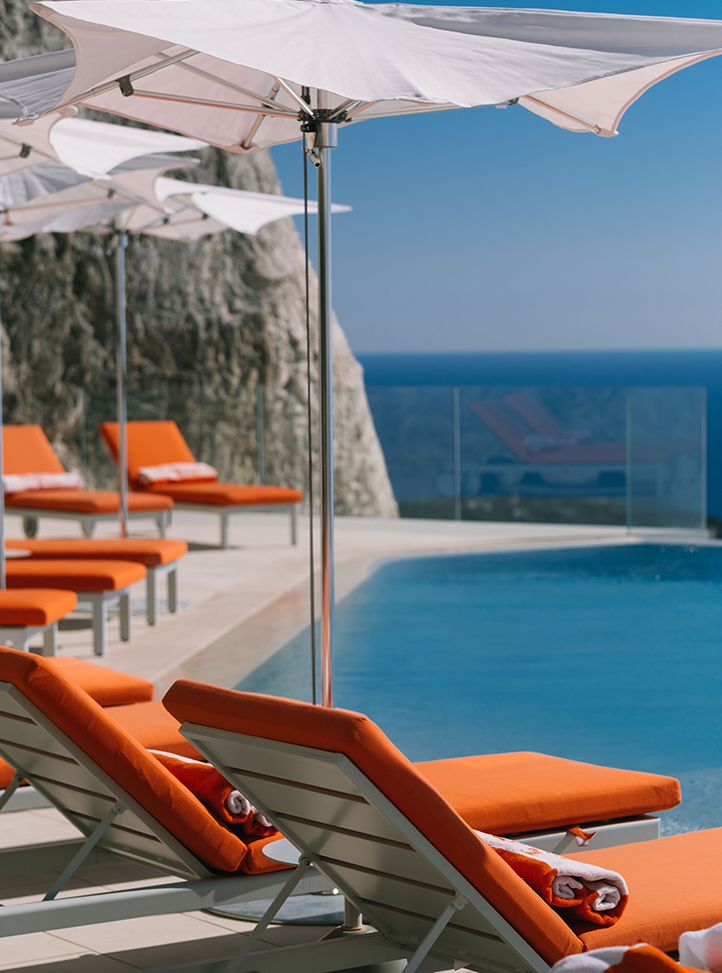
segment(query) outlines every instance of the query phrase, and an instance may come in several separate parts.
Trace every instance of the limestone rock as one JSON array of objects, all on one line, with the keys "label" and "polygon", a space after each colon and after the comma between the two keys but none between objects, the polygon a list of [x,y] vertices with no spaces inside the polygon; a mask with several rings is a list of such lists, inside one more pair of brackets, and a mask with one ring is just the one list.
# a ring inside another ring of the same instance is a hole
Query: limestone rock
[{"label": "limestone rock", "polygon": [[[131,238],[127,253],[129,418],[175,418],[198,457],[218,467],[222,477],[247,482],[276,482],[304,488],[307,476],[306,351],[303,250],[293,221],[286,219],[263,228],[255,238],[227,231],[194,244],[156,240],[145,235]],[[0,247],[0,300],[2,311],[6,422],[41,422],[67,467],[81,470],[92,485],[112,486],[115,472],[95,432],[100,421],[115,418],[113,258],[106,237],[81,233],[44,235]],[[335,370],[336,511],[343,514],[395,516],[396,505],[366,400],[361,367],[351,353],[339,324],[334,322]],[[281,192],[272,160],[265,152],[241,157],[209,148],[193,155],[203,160],[195,169],[168,173],[175,177],[264,192]],[[4,59],[67,47],[57,30],[12,0],[0,0]],[[314,352],[311,368],[314,439],[318,445],[317,362]],[[311,274],[311,348],[317,349],[316,278]],[[263,448],[257,447],[261,424]]]}]

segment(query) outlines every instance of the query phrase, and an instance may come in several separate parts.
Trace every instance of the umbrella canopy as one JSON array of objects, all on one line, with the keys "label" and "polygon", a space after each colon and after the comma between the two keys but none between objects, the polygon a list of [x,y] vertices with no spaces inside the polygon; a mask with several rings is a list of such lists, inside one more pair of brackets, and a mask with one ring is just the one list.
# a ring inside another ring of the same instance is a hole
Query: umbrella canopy
[{"label": "umbrella canopy", "polygon": [[[300,138],[296,119],[301,85],[331,93],[326,108],[343,123],[388,115],[516,101],[567,129],[613,135],[623,111],[653,83],[688,65],[722,51],[722,26],[719,22],[547,11],[357,3],[352,0],[243,0],[132,0],[46,0],[30,4],[32,9],[64,30],[83,57],[72,73],[73,52],[51,55],[56,71],[43,71],[43,89],[25,93],[25,118],[40,111],[87,101],[98,109],[176,129],[232,151],[260,148]],[[171,126],[167,110],[170,101],[178,107]]]},{"label": "umbrella canopy", "polygon": [[697,61],[722,53],[722,22],[526,10],[359,3],[352,0],[61,0],[41,0],[30,7],[62,29],[71,38],[78,58],[73,76],[62,95],[46,102],[46,111],[80,103],[180,131],[235,152],[252,151],[309,134],[319,171],[319,323],[320,339],[322,579],[321,586],[322,702],[331,706],[334,586],[332,365],[330,251],[330,149],[336,146],[336,128],[362,119],[471,106],[518,103],[567,129],[613,135],[626,108],[655,82]]},{"label": "umbrella canopy", "polygon": [[[144,233],[169,239],[189,241],[228,229],[252,235],[271,222],[304,212],[304,199],[246,191],[168,178],[163,175],[168,169],[189,168],[197,164],[197,159],[154,154],[133,159],[116,167],[104,178],[95,180],[60,163],[50,163],[0,177],[0,241],[19,240],[40,232],[66,232],[91,228],[101,232]],[[333,204],[333,213],[350,212],[349,206]],[[317,213],[317,203],[308,201],[308,213]]]},{"label": "umbrella canopy", "polygon": [[[0,176],[53,161],[59,161],[75,170],[92,178],[100,178],[121,164],[135,157],[160,152],[192,151],[204,147],[205,143],[182,136],[74,118],[76,109],[70,108],[48,115],[30,125],[19,125],[14,122],[17,113],[23,107],[3,100],[0,94]],[[8,62],[0,67],[0,76],[3,69],[18,62]]]},{"label": "umbrella canopy", "polygon": [[[125,228],[121,214],[133,209],[143,210],[149,219],[164,220],[167,209],[154,192],[155,181],[167,170],[195,166],[199,160],[165,155],[149,155],[123,163],[101,179],[93,179],[59,163],[24,170],[0,178],[0,207],[3,211],[0,226],[0,240],[21,239],[39,232],[66,232],[87,228],[113,217],[115,230]],[[100,230],[111,233],[111,227],[103,224]]]},{"label": "umbrella canopy", "polygon": [[[264,226],[273,221],[303,213],[305,204],[303,199],[226,188],[202,184],[185,182],[161,176],[155,181],[155,195],[175,212],[170,224],[177,224],[189,210],[198,212],[202,221],[198,226],[199,236],[204,222],[208,228],[205,232],[215,232],[216,227],[223,229],[230,228],[244,234],[255,235]],[[333,203],[332,213],[351,212],[351,207]],[[317,213],[317,204],[313,200],[306,203],[309,214]]]}]

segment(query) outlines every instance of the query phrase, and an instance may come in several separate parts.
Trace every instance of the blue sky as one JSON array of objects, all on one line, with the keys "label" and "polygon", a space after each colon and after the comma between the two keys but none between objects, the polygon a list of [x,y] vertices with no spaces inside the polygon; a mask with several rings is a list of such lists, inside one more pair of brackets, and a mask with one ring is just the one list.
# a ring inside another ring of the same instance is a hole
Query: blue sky
[{"label": "blue sky", "polygon": [[[365,122],[341,132],[333,158],[334,200],[352,205],[354,213],[333,218],[333,302],[353,349],[358,352],[401,352],[722,347],[722,56],[683,71],[649,90],[624,116],[617,139],[566,133],[517,106],[503,111],[487,108]],[[665,1],[607,2],[580,0],[557,8],[647,15],[722,18],[722,3]],[[296,144],[272,150],[286,194],[302,194],[301,150]]]}]

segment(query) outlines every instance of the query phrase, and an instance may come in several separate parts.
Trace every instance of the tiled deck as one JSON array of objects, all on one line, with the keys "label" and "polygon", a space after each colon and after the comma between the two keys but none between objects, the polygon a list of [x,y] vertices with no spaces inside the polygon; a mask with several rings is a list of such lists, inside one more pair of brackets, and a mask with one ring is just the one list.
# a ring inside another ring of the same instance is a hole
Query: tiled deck
[{"label": "tiled deck", "polygon": [[[143,614],[134,615],[134,639],[129,643],[120,642],[116,618],[110,624],[107,665],[153,679],[160,693],[181,674],[225,685],[235,684],[308,623],[308,522],[301,518],[298,547],[290,548],[287,516],[257,513],[235,518],[231,530],[233,548],[221,551],[210,546],[218,531],[215,519],[177,512],[169,536],[186,539],[193,545],[180,570],[180,599],[184,609],[177,615],[162,614],[157,628],[147,627]],[[158,970],[232,955],[252,925],[195,912],[180,915],[119,921],[0,940],[0,970],[22,970],[40,973],[120,973],[132,970]],[[618,543],[626,540],[623,530],[611,528],[339,518],[337,522],[337,573],[339,598],[367,576],[378,559],[446,552],[500,549],[562,543]],[[77,837],[77,832],[52,808],[0,814],[0,847],[12,847]],[[121,865],[92,865],[80,870],[74,888],[119,888],[147,882],[152,874],[144,868]],[[51,873],[0,880],[0,903],[39,900],[54,879]],[[325,930],[318,927],[273,926],[263,937],[268,945],[284,945],[320,937]],[[89,629],[60,631],[60,653],[93,659]],[[72,530],[55,521],[41,523],[41,536],[63,536]],[[8,536],[21,537],[18,518],[8,519]],[[139,604],[145,597],[143,584],[133,594]],[[424,973],[439,969],[434,963],[426,963]]]}]

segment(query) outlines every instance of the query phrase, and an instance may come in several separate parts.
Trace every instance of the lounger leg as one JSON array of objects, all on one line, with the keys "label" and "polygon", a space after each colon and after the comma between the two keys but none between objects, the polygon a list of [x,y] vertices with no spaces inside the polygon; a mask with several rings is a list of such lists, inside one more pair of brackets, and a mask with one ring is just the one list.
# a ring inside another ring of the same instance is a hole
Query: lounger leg
[{"label": "lounger leg", "polygon": [[131,637],[131,609],[130,594],[127,589],[119,595],[120,637],[122,641],[129,641]]},{"label": "lounger leg", "polygon": [[170,512],[164,511],[156,517],[156,521],[160,537],[165,538],[167,529],[170,524]]},{"label": "lounger leg", "polygon": [[296,547],[297,543],[298,523],[298,504],[293,504],[291,507],[290,517],[291,523],[291,544]]},{"label": "lounger leg", "polygon": [[422,941],[404,969],[404,973],[415,973],[424,959],[455,913],[465,907],[467,901],[462,895],[457,894],[434,924]]},{"label": "lounger leg", "polygon": [[13,795],[24,779],[24,774],[20,772],[16,772],[13,777],[10,784],[5,789],[0,799],[0,812],[4,806],[8,804]]},{"label": "lounger leg", "polygon": [[156,569],[153,567],[148,567],[146,581],[146,615],[148,625],[153,626],[157,623],[158,606]]},{"label": "lounger leg", "polygon": [[246,958],[260,939],[269,924],[275,917],[278,911],[303,877],[312,864],[308,859],[302,858],[284,886],[279,892],[241,948],[222,973],[237,973]]},{"label": "lounger leg", "polygon": [[117,815],[122,813],[126,809],[120,804],[115,804],[108,812],[68,864],[54,884],[45,896],[44,901],[53,900],[80,866],[115,819]]},{"label": "lounger leg", "polygon": [[222,549],[227,549],[229,546],[229,516],[227,511],[222,511],[220,515],[220,545]]},{"label": "lounger leg", "polygon": [[81,519],[81,529],[83,534],[86,538],[90,538],[93,536],[95,528],[95,519],[87,517]]},{"label": "lounger leg", "polygon": [[57,637],[57,622],[55,622],[45,628],[43,635],[43,646],[42,650],[39,654],[46,656],[55,656],[57,653],[58,644]]},{"label": "lounger leg", "polygon": [[107,613],[105,600],[102,595],[98,595],[94,593],[89,597],[85,595],[85,599],[91,601],[93,608],[93,650],[96,655],[100,656],[105,655],[107,631]]},{"label": "lounger leg", "polygon": [[167,573],[168,607],[171,613],[176,613],[178,610],[178,588],[177,565],[174,565]]}]

